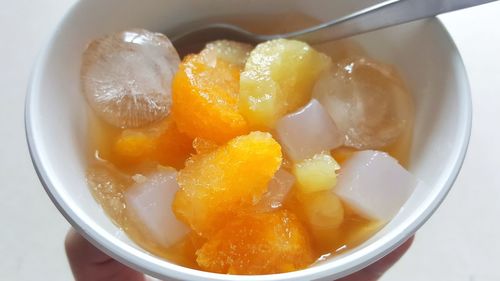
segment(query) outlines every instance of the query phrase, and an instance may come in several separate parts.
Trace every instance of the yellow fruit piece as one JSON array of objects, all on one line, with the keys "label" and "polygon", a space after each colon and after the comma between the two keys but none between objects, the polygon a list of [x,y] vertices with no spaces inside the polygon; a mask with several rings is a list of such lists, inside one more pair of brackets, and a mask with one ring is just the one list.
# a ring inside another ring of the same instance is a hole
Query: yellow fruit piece
[{"label": "yellow fruit piece", "polygon": [[336,185],[337,179],[336,171],[341,168],[340,167],[333,157],[326,153],[315,154],[312,158],[306,159],[294,165],[293,172],[296,177],[297,182],[297,186],[300,192],[305,193],[311,193],[331,189]]},{"label": "yellow fruit piece", "polygon": [[293,40],[279,39],[259,44],[251,53],[245,65],[245,70],[241,72],[239,110],[252,128],[265,129],[272,128],[277,120],[285,114],[293,111],[306,104],[310,99],[313,86],[322,71],[330,67],[331,61],[329,57],[316,51],[305,43]]},{"label": "yellow fruit piece", "polygon": [[293,271],[306,267],[313,262],[313,255],[307,232],[294,214],[286,210],[282,210],[270,213],[246,214],[232,220],[201,248],[196,252],[197,262],[202,269],[213,272],[235,274],[269,274]]},{"label": "yellow fruit piece", "polygon": [[253,132],[248,135],[237,137],[213,151],[203,154],[195,155],[188,160],[184,169],[180,170],[177,179],[181,189],[176,193],[173,205],[173,209],[177,217],[189,225],[195,232],[204,237],[210,237],[236,214],[256,203],[267,190],[267,185],[280,166],[282,159],[281,147],[272,137],[269,133]]},{"label": "yellow fruit piece", "polygon": [[170,166],[178,169],[183,167],[186,159],[193,153],[192,140],[178,130],[176,125],[170,117],[160,123],[141,129],[128,129],[123,131],[113,145],[111,160],[112,163],[121,168],[142,163],[149,161],[157,162],[162,165],[166,166]]},{"label": "yellow fruit piece", "polygon": [[150,154],[154,151],[155,147],[155,143],[154,138],[147,135],[143,132],[135,130],[124,130],[116,142],[114,148],[117,154],[124,158],[131,159],[129,160],[140,158]]},{"label": "yellow fruit piece", "polygon": [[335,194],[330,190],[316,192],[305,194],[297,194],[298,199],[302,206],[303,212],[310,226],[313,230],[330,229],[335,229],[339,227],[343,221],[344,217],[344,209],[341,201],[336,194]]},{"label": "yellow fruit piece", "polygon": [[180,131],[184,132],[193,139],[199,137],[219,143],[223,143],[236,136],[248,133],[247,123],[238,111],[238,102],[240,67],[222,60],[216,60],[216,65],[208,65],[201,55],[190,55],[185,57],[173,79],[172,104],[172,113]]},{"label": "yellow fruit piece", "polygon": [[239,65],[237,66],[243,67],[249,55],[253,48],[253,46],[248,44],[227,40],[219,40],[208,43],[205,47],[199,54],[204,57],[206,62],[209,64],[215,64],[217,59],[220,59],[232,64]]},{"label": "yellow fruit piece", "polygon": [[350,224],[357,224],[356,227],[351,227],[344,236],[345,241],[343,242],[348,245],[349,245],[353,248],[358,245],[367,240],[371,236],[373,235],[385,225],[379,221],[372,221],[360,219],[360,222],[355,222],[357,223],[350,222]]}]

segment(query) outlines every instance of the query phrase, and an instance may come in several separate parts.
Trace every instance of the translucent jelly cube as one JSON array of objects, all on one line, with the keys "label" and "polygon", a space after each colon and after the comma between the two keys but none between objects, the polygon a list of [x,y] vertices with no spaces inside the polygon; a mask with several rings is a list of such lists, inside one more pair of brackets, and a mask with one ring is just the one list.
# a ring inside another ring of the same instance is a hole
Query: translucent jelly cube
[{"label": "translucent jelly cube", "polygon": [[331,150],[343,144],[343,136],[338,130],[334,122],[320,103],[313,98],[306,106],[295,112],[285,116],[278,121],[276,125],[276,130],[279,141],[288,156],[296,162],[314,156],[315,154]]},{"label": "translucent jelly cube", "polygon": [[393,158],[384,152],[368,150],[354,153],[352,157],[344,163],[340,171],[337,184],[334,190],[336,194],[362,215],[385,222],[395,216],[410,196],[417,185],[419,183],[417,179],[406,170]]},{"label": "translucent jelly cube", "polygon": [[167,247],[178,241],[189,232],[189,228],[175,217],[171,207],[174,196],[179,188],[176,179],[176,170],[169,168],[160,168],[155,172],[146,176],[138,175],[134,176],[135,184],[130,187],[125,193],[125,197],[129,211],[132,215],[138,219],[140,224],[142,224],[155,241],[165,247]]}]

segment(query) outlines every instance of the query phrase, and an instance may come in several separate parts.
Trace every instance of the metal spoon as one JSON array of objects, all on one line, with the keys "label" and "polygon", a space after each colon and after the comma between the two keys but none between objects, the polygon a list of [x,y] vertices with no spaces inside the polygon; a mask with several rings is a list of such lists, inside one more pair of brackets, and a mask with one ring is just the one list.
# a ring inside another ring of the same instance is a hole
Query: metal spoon
[{"label": "metal spoon", "polygon": [[466,8],[494,1],[496,0],[387,0],[382,2],[328,22],[301,30],[280,34],[265,35],[253,33],[234,25],[226,23],[215,23],[197,27],[175,35],[170,37],[175,47],[183,53],[189,53],[201,50],[207,42],[219,39],[226,39],[255,44],[273,39],[282,38],[295,39],[314,44],[330,41],[378,29],[412,21],[452,11]]}]

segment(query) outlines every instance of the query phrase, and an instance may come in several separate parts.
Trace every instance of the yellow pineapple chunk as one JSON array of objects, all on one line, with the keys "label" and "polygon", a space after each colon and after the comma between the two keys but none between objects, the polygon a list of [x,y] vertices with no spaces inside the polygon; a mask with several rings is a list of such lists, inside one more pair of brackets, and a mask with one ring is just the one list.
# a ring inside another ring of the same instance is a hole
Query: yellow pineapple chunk
[{"label": "yellow pineapple chunk", "polygon": [[316,192],[305,194],[300,193],[296,195],[298,198],[302,206],[303,212],[313,232],[320,230],[334,229],[338,228],[343,221],[344,217],[344,209],[341,201],[335,193],[330,190]]},{"label": "yellow pineapple chunk", "polygon": [[315,154],[312,158],[306,159],[294,165],[293,171],[296,177],[297,182],[297,186],[300,192],[305,193],[311,193],[331,189],[336,185],[337,179],[336,171],[341,168],[340,167],[333,157],[326,153]]},{"label": "yellow pineapple chunk", "polygon": [[240,77],[240,89],[239,110],[252,128],[265,129],[272,128],[277,120],[285,114],[293,111],[306,104],[310,99],[313,86],[320,74],[331,65],[330,57],[316,51],[307,44],[299,41],[282,39],[278,39],[259,44],[250,54]]},{"label": "yellow pineapple chunk", "polygon": [[172,114],[179,131],[192,138],[202,138],[221,144],[235,137],[249,132],[245,119],[238,111],[239,76],[242,66],[232,64],[222,60],[216,59],[215,64],[208,62],[202,54],[187,55],[181,63],[172,83]]}]

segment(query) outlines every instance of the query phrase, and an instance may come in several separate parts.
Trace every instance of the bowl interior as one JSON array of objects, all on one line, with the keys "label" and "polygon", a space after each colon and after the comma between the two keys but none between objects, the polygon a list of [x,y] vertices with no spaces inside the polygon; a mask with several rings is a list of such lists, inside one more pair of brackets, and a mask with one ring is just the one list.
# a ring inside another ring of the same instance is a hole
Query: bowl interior
[{"label": "bowl interior", "polygon": [[79,90],[79,71],[82,51],[92,39],[127,28],[140,27],[169,34],[179,27],[194,21],[212,21],[220,16],[271,15],[277,24],[299,12],[321,20],[327,20],[368,4],[374,1],[284,0],[267,1],[249,0],[140,0],[87,0],[78,2],[63,20],[39,60],[33,75],[26,108],[27,137],[36,169],[50,197],[69,221],[89,239],[106,252],[123,262],[157,277],[170,277],[182,279],[227,280],[300,280],[326,277],[333,278],[340,277],[360,268],[379,258],[408,238],[432,213],[442,200],[453,183],[463,160],[470,132],[471,110],[467,78],[457,50],[441,24],[435,19],[425,20],[386,29],[355,37],[373,57],[394,64],[407,82],[416,103],[416,119],[409,170],[425,183],[417,189],[399,214],[377,234],[357,248],[305,270],[290,273],[246,278],[202,272],[181,267],[150,255],[134,244],[107,217],[91,195],[85,182],[87,125],[88,119],[85,102]]}]

